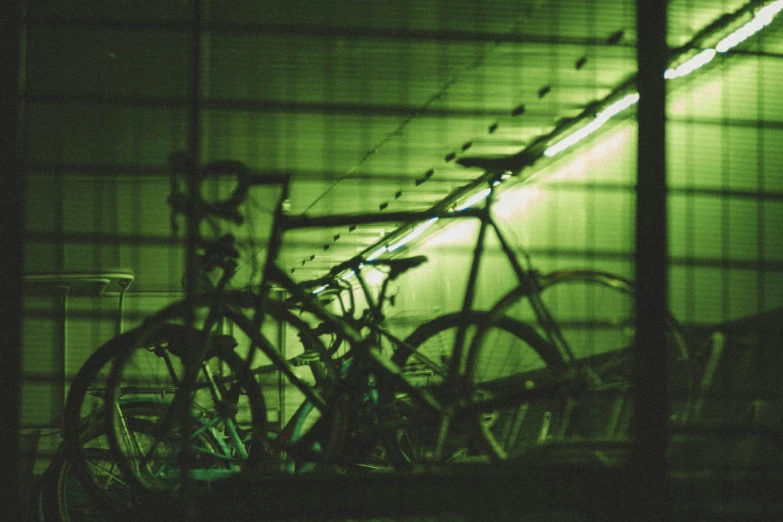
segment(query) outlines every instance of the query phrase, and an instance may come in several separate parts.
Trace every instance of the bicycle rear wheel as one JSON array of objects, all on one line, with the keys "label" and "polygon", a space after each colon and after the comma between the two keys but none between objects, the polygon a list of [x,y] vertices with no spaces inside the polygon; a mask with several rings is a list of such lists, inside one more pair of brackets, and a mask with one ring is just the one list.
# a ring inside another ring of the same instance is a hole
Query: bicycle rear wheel
[{"label": "bicycle rear wheel", "polygon": [[[633,283],[621,277],[599,271],[579,270],[560,270],[539,277],[540,289],[539,297],[572,353],[563,355],[568,360],[573,355],[573,365],[590,370],[601,382],[594,386],[588,400],[583,397],[580,405],[572,404],[573,410],[569,415],[568,426],[564,425],[558,436],[585,439],[621,439],[627,437],[631,412],[629,399],[632,374],[631,367],[635,337],[636,296]],[[666,320],[666,346],[662,347],[669,355],[672,420],[677,420],[686,410],[685,404],[692,385],[688,350],[679,323],[669,314]],[[542,336],[547,335],[533,311],[527,293],[521,289],[516,289],[506,296],[493,310],[494,315],[500,313],[537,325]]]},{"label": "bicycle rear wheel", "polygon": [[81,490],[90,497],[93,503],[112,509],[121,509],[127,506],[128,499],[121,489],[116,489],[112,485],[122,484],[124,480],[116,463],[105,459],[94,460],[95,455],[109,451],[105,420],[105,399],[107,384],[112,362],[116,354],[131,343],[138,331],[132,330],[109,340],[92,354],[81,367],[70,387],[64,410],[62,431],[64,459],[68,462],[68,475],[79,481]]}]

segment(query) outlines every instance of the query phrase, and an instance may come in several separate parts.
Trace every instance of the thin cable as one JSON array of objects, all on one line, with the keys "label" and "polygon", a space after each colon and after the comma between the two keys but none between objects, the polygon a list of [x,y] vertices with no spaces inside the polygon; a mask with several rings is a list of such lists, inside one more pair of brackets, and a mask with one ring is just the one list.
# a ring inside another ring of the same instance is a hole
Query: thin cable
[{"label": "thin cable", "polygon": [[[378,152],[391,140],[396,136],[401,135],[403,130],[415,119],[426,112],[430,106],[442,98],[453,85],[467,74],[484,64],[489,55],[493,53],[503,41],[494,40],[490,42],[489,48],[484,50],[476,59],[457,72],[441,86],[441,88],[410,114],[392,131],[385,136],[370,150],[341,176],[337,179],[302,212],[306,213],[332,191],[339,183],[351,177],[354,172]],[[523,20],[517,20],[506,34],[510,34],[517,30]]]}]

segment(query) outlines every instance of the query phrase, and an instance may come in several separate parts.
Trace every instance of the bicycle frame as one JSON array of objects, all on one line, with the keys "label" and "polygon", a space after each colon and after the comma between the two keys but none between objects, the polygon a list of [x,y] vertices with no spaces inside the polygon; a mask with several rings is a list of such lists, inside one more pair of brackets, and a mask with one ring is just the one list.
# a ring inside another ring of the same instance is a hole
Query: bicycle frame
[{"label": "bicycle frame", "polygon": [[[372,339],[363,336],[345,320],[327,310],[313,294],[302,290],[298,285],[276,262],[282,243],[284,233],[290,230],[396,222],[411,223],[422,222],[433,218],[454,219],[474,218],[480,221],[461,311],[465,315],[473,309],[477,281],[488,228],[494,232],[518,280],[515,291],[529,298],[539,325],[544,329],[548,341],[553,344],[564,359],[571,363],[577,363],[576,358],[561,333],[555,321],[538,295],[540,288],[532,271],[523,267],[510,244],[491,215],[496,180],[489,180],[489,192],[483,207],[437,212],[403,212],[352,214],[336,214],[313,217],[301,215],[290,216],[283,213],[283,202],[287,199],[289,179],[281,181],[282,190],[273,223],[260,290],[262,296],[268,295],[274,284],[281,287],[316,317],[344,336],[351,345],[360,349],[362,354],[367,355],[416,400],[440,413],[444,413],[447,405],[442,404],[425,389],[416,386],[407,380],[399,367],[371,349]],[[467,325],[458,330],[452,357],[447,370],[446,382],[453,386],[461,386],[461,371],[467,348],[464,344]],[[307,396],[312,389],[291,373],[283,369],[290,382]],[[497,318],[505,311],[506,307],[494,307],[490,318]],[[427,363],[426,357],[411,350],[414,356]],[[389,335],[378,327],[373,332]],[[318,400],[315,407],[327,406]],[[471,343],[477,343],[481,336],[477,335]],[[400,340],[390,337],[394,341],[400,341],[399,347],[405,345]],[[272,355],[273,360],[284,361]],[[255,321],[260,325],[263,317]]]},{"label": "bicycle frame", "polygon": [[[239,174],[239,187],[229,201],[213,208],[218,209],[222,216],[236,220],[236,207],[246,195],[249,187],[255,185],[276,185],[282,187],[275,210],[261,281],[256,294],[268,307],[273,302],[269,297],[274,287],[282,288],[308,312],[339,334],[348,342],[355,354],[368,358],[413,399],[447,418],[455,406],[438,400],[424,387],[419,387],[407,380],[398,366],[375,350],[373,337],[379,329],[365,337],[346,320],[328,310],[312,293],[304,291],[277,263],[277,256],[282,248],[284,232],[301,229],[398,222],[410,224],[434,219],[479,219],[479,226],[460,313],[466,316],[473,308],[480,265],[489,228],[494,231],[518,281],[517,292],[529,298],[538,324],[543,328],[547,339],[568,362],[577,363],[576,359],[553,318],[538,295],[540,289],[533,272],[522,266],[510,244],[491,215],[495,186],[502,177],[501,173],[481,177],[489,183],[489,191],[482,207],[416,212],[384,212],[361,214],[337,214],[314,217],[304,215],[292,216],[283,212],[289,189],[290,177],[286,175],[252,176],[245,167],[236,163],[230,163],[225,165]],[[259,348],[296,388],[323,414],[329,413],[329,406],[316,390],[296,376],[290,365],[260,332],[267,312],[260,305],[250,319],[253,345]],[[478,343],[489,325],[505,311],[505,307],[495,306],[486,324],[473,339],[470,347],[464,346],[468,324],[459,326],[444,382],[458,393],[448,395],[458,398],[465,383],[461,370],[466,357]],[[341,378],[340,369],[332,367],[325,358],[327,372]],[[246,322],[248,318],[227,313],[229,320]],[[255,350],[249,350],[246,362],[251,365]],[[425,357],[411,350],[418,359],[426,362]],[[186,376],[185,384],[191,381]]]}]

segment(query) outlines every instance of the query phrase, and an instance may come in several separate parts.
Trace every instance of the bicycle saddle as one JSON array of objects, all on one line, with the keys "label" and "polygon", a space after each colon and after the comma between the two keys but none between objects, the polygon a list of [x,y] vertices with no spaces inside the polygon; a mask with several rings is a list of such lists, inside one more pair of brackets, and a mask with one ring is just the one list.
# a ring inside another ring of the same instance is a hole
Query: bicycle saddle
[{"label": "bicycle saddle", "polygon": [[488,172],[508,172],[517,173],[524,167],[533,163],[533,158],[527,149],[515,154],[499,156],[495,155],[491,156],[463,156],[455,161],[460,165],[466,167],[477,167]]},{"label": "bicycle saddle", "polygon": [[378,266],[386,266],[390,268],[389,277],[391,281],[403,273],[424,263],[429,259],[426,256],[422,255],[405,258],[389,259],[384,260],[376,259],[366,263]]}]

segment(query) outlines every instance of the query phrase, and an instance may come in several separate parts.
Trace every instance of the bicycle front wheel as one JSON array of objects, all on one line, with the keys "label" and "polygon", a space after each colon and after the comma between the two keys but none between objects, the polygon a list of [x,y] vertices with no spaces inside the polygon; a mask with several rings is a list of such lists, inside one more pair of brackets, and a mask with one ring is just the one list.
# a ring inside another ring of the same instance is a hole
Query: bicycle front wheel
[{"label": "bicycle front wheel", "polygon": [[[64,455],[58,468],[55,484],[57,519],[66,522],[80,520],[106,520],[119,519],[130,510],[136,507],[139,491],[127,482],[114,455],[105,443],[106,436],[103,423],[98,423],[90,426],[80,433],[81,455],[91,473],[92,480],[86,483],[90,486],[85,489],[83,480],[77,475],[83,463],[78,464]],[[156,437],[156,422],[165,416],[168,407],[165,403],[134,401],[122,405],[123,414],[126,421],[125,432],[136,441],[148,440]],[[215,453],[220,445],[214,433],[203,429],[193,440],[193,445]],[[227,460],[217,460],[209,465],[216,470],[230,470],[230,465]],[[95,490],[96,486],[102,493],[96,497]]]},{"label": "bicycle front wheel", "polygon": [[[239,472],[251,465],[264,454],[266,417],[263,397],[244,360],[232,350],[237,345],[232,336],[222,334],[222,321],[205,321],[203,317],[213,316],[211,307],[191,307],[183,303],[169,308],[144,324],[132,342],[116,356],[108,384],[106,415],[107,433],[113,457],[129,484],[143,492],[176,492],[187,479],[195,486],[204,485]],[[137,402],[153,402],[159,405],[157,410],[140,418],[132,407]],[[154,427],[143,432],[131,428],[135,422]],[[203,330],[188,325],[194,318],[202,321]]]},{"label": "bicycle front wheel", "polygon": [[[444,417],[420,408],[405,397],[397,398],[397,409],[408,419],[407,428],[398,431],[396,445],[400,456],[409,463],[448,462],[502,458],[523,453],[526,449],[546,439],[561,410],[562,395],[555,391],[532,400],[524,393],[537,389],[547,389],[560,381],[566,368],[557,351],[528,325],[506,317],[495,318],[488,313],[475,311],[467,315],[456,313],[438,318],[419,327],[395,353],[394,360],[409,380],[429,389],[447,405],[456,388],[459,401],[467,404],[499,400],[491,407],[460,414],[458,410]],[[465,353],[470,350],[460,363],[460,377],[463,381],[458,388],[449,385],[448,367],[454,356],[453,350],[460,330],[464,332]]]}]

